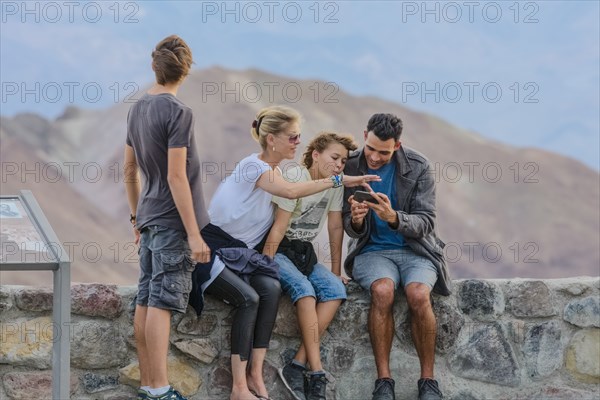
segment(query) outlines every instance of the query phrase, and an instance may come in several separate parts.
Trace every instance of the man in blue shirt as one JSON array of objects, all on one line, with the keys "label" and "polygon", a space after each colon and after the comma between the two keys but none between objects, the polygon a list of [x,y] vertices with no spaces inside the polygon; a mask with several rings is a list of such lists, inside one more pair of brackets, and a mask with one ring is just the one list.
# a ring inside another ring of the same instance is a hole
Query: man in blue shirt
[{"label": "man in blue shirt", "polygon": [[422,154],[401,145],[402,121],[393,114],[375,114],[370,119],[364,132],[365,147],[349,157],[344,173],[349,175],[378,174],[382,180],[371,184],[376,202],[360,202],[353,199],[356,189],[346,188],[343,218],[345,231],[351,237],[348,255],[344,266],[347,274],[366,290],[370,291],[371,298],[368,325],[378,375],[372,400],[395,400],[394,381],[391,377],[389,361],[394,331],[393,306],[396,287],[403,286],[411,315],[411,330],[421,367],[421,378],[418,382],[419,399],[424,400],[442,399],[442,394],[433,373],[435,348],[436,320],[431,306],[430,295],[432,291],[444,295],[450,295],[450,282],[442,253],[443,243],[435,235],[435,185],[433,177],[429,170],[429,162]]}]

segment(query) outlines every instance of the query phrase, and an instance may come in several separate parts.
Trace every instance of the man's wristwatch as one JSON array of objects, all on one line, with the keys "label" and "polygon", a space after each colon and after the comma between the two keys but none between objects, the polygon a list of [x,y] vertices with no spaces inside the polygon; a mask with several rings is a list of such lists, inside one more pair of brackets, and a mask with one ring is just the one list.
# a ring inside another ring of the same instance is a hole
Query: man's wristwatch
[{"label": "man's wristwatch", "polygon": [[130,220],[129,220],[132,225],[135,225],[136,221],[136,215],[132,214],[130,214]]}]

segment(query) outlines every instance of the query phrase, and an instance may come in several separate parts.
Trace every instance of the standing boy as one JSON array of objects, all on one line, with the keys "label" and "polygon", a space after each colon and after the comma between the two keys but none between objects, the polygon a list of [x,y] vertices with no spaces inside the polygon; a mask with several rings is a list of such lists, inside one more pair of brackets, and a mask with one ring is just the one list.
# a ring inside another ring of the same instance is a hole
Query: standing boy
[{"label": "standing boy", "polygon": [[[172,35],[159,42],[152,54],[152,66],[157,82],[129,111],[125,152],[124,171],[126,190],[131,213],[131,221],[134,226],[135,242],[140,244],[140,275],[134,324],[141,380],[138,399],[180,400],[185,398],[168,384],[167,369],[171,311],[185,312],[191,287],[191,276],[196,262],[209,262],[211,252],[199,233],[208,222],[200,179],[200,165],[194,137],[194,120],[192,110],[175,97],[193,62],[191,50],[180,37]],[[144,186],[140,185],[138,171],[143,175]]]}]

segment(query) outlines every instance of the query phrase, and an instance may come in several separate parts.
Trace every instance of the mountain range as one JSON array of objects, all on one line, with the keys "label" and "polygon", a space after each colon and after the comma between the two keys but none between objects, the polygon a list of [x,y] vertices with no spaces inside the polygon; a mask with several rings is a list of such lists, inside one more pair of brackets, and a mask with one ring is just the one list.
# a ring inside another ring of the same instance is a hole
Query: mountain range
[{"label": "mountain range", "polygon": [[[192,72],[180,90],[177,96],[193,109],[196,117],[195,133],[202,166],[206,200],[210,200],[220,180],[233,170],[236,163],[250,153],[259,151],[259,145],[250,137],[250,125],[259,109],[274,104],[288,104],[303,114],[302,141],[304,145],[322,129],[354,135],[360,146],[367,121],[373,113],[390,112],[400,116],[405,124],[401,142],[429,157],[437,184],[437,231],[446,244],[446,254],[452,278],[499,278],[522,277],[551,278],[599,274],[600,256],[600,174],[577,160],[536,148],[519,148],[487,139],[477,133],[454,126],[441,119],[380,98],[352,96],[333,84],[315,79],[296,79],[253,70],[238,71],[215,67]],[[73,243],[73,281],[131,284],[137,280],[136,252],[128,220],[129,214],[121,173],[127,113],[131,103],[122,102],[101,111],[69,107],[56,120],[49,120],[34,114],[19,114],[11,118],[0,117],[0,152],[3,166],[1,194],[13,194],[22,189],[31,189],[61,240]],[[37,273],[2,272],[2,283],[34,284],[51,282]],[[322,256],[326,251],[326,238],[322,233],[317,240]],[[101,249],[102,257],[86,254],[85,249]],[[132,96],[139,99],[142,91]]]}]

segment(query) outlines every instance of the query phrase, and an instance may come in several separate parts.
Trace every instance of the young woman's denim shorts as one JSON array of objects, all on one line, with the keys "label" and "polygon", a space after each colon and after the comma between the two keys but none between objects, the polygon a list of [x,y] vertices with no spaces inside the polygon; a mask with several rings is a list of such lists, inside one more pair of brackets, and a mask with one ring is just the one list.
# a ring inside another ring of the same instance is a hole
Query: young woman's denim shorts
[{"label": "young woman's denim shorts", "polygon": [[291,261],[284,254],[276,253],[274,260],[280,265],[280,282],[283,290],[290,295],[293,304],[301,298],[310,296],[315,298],[317,302],[325,302],[335,300],[344,300],[347,298],[345,286],[339,277],[335,276],[328,268],[319,263],[315,264],[313,271],[308,277],[301,273]]}]

